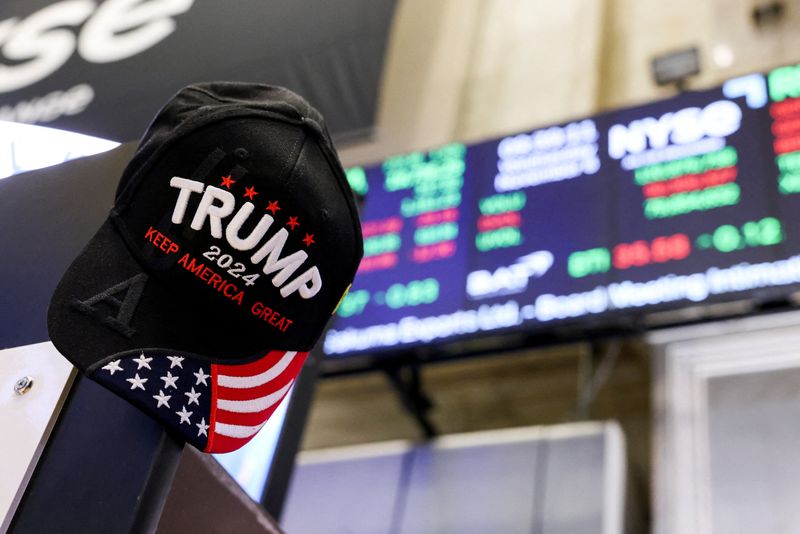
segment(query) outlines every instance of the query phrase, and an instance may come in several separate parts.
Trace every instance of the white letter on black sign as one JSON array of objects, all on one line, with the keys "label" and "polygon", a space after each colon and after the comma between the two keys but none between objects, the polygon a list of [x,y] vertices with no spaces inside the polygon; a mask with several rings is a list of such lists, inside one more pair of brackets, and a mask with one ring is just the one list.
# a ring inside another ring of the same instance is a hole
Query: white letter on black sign
[{"label": "white letter on black sign", "polygon": [[176,23],[171,17],[189,11],[194,0],[108,0],[101,4],[96,13],[85,25],[79,39],[78,50],[83,59],[96,63],[109,63],[130,57],[150,48],[175,31]]},{"label": "white letter on black sign", "polygon": [[0,22],[0,43],[5,58],[20,63],[12,66],[0,65],[0,93],[19,89],[39,81],[57,70],[69,59],[75,48],[75,37],[72,31],[62,27],[79,25],[91,14],[95,7],[93,0],[69,0],[45,7],[18,24],[18,19],[10,19]]}]

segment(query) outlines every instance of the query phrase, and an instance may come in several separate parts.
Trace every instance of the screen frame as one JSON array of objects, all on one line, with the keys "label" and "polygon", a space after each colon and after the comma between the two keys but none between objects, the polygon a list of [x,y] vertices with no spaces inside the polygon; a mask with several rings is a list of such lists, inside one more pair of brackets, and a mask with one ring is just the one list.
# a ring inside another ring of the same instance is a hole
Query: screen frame
[{"label": "screen frame", "polygon": [[[590,314],[568,319],[558,319],[546,322],[524,322],[518,325],[494,330],[455,335],[427,342],[418,342],[355,351],[327,356],[323,371],[324,377],[401,365],[405,362],[426,362],[439,361],[533,345],[547,345],[622,336],[636,335],[659,328],[700,323],[726,318],[745,317],[767,311],[791,309],[800,304],[800,282],[781,285],[711,294],[698,303],[685,299],[637,307],[610,309],[596,315]],[[603,123],[607,118],[618,114],[643,112],[652,106],[687,105],[684,100],[702,99],[721,91],[727,100],[746,100],[750,108],[750,95],[746,93],[731,95],[727,84],[733,80],[737,92],[756,76],[763,78],[766,89],[770,71],[738,76],[711,88],[683,93],[664,99],[643,104],[595,114],[590,117],[574,118],[571,123],[587,118]],[[788,242],[781,242],[776,249],[770,263],[792,257],[788,252]],[[770,216],[785,217],[784,209],[771,205]],[[624,272],[611,271],[607,274],[610,280],[624,279]],[[469,148],[501,139],[495,138],[473,142],[465,145]],[[764,96],[765,102],[758,113],[767,113],[772,100]],[[765,152],[762,157],[771,168],[772,152]],[[380,168],[381,164],[364,166],[365,170]],[[753,135],[761,135],[756,127],[753,122]],[[547,129],[546,125],[531,132]],[[468,227],[471,237],[475,230]],[[607,217],[617,217],[612,212]],[[761,147],[752,147],[757,152]],[[710,268],[712,263],[700,271]],[[571,121],[558,123],[564,125]]]}]

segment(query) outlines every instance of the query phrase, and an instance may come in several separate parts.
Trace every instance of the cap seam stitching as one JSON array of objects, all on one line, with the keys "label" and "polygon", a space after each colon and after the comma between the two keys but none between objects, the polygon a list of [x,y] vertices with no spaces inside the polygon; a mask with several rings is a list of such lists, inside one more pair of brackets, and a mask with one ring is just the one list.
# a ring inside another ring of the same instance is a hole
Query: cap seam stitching
[{"label": "cap seam stitching", "polygon": [[[252,114],[260,115],[264,114],[272,119],[302,127],[302,121],[283,116],[270,110],[263,109],[243,108],[231,104],[231,107],[236,107],[240,109],[226,109],[218,110],[213,119],[197,124],[183,124],[184,128],[179,127],[168,135],[172,136],[168,142],[158,145],[151,154],[135,172],[136,178],[131,180],[127,187],[114,200],[114,206],[127,208],[133,198],[120,203],[119,198],[126,194],[133,197],[143,181],[142,174],[148,172],[170,147],[184,137],[192,134],[202,128],[220,121]],[[195,116],[202,112],[196,111],[187,118],[187,122],[191,121]],[[238,110],[242,114],[230,113],[224,113]],[[142,148],[138,147],[137,152]],[[152,140],[146,144],[151,144]]]},{"label": "cap seam stitching", "polygon": [[286,188],[293,180],[295,169],[296,169],[301,155],[308,139],[308,135],[304,133],[302,140],[296,140],[292,150],[298,149],[295,155],[294,162],[288,170],[287,174],[283,177],[282,184]]},{"label": "cap seam stitching", "polygon": [[[327,146],[324,142],[322,152],[328,163],[333,168],[337,178],[336,183],[344,197],[353,222],[355,243],[360,252],[360,256],[363,257],[363,238],[361,234],[360,218],[354,204],[352,188],[349,187],[345,188],[342,179],[346,185],[348,183],[343,171],[339,172],[342,166],[337,157],[333,154],[335,161],[331,163],[331,154],[326,150]],[[354,262],[353,273],[357,272],[358,267],[360,264],[360,257],[359,260]],[[332,164],[337,163],[337,165]]]}]

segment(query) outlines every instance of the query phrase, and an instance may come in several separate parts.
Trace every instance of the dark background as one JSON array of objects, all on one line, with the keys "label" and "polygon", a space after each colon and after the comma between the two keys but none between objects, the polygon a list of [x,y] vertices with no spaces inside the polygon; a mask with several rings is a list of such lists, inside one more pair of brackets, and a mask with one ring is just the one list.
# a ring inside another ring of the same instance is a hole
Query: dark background
[{"label": "dark background", "polygon": [[[188,11],[175,17],[176,28],[174,32],[144,52],[116,62],[99,64],[86,61],[76,51],[64,65],[48,77],[25,88],[0,94],[0,108],[86,83],[94,89],[94,99],[85,111],[74,116],[62,117],[46,125],[120,141],[137,139],[161,105],[182,86],[195,82],[218,80],[250,81],[285,86],[301,94],[323,113],[332,132],[339,138],[367,135],[373,125],[378,91],[389,27],[394,9],[395,0],[303,0],[239,0],[232,2],[196,0]],[[4,0],[0,5],[0,21],[15,17],[22,20],[55,2],[46,0]],[[0,48],[0,65],[21,64],[7,59]],[[83,25],[69,28],[77,35]]]}]

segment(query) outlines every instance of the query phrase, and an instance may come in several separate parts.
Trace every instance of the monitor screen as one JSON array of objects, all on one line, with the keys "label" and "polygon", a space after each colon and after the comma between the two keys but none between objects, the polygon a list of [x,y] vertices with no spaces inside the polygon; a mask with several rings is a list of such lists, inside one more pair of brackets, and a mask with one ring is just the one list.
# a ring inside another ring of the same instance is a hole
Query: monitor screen
[{"label": "monitor screen", "polygon": [[378,165],[348,169],[348,177],[356,190],[367,195],[363,213],[364,258],[351,291],[339,307],[337,321],[324,339],[324,352],[334,357],[394,350],[496,332],[544,330],[560,324],[599,324],[654,311],[706,303],[787,293],[800,277],[800,65],[731,79],[715,89],[684,93],[670,99],[469,145],[455,143],[433,150],[392,157]]}]

